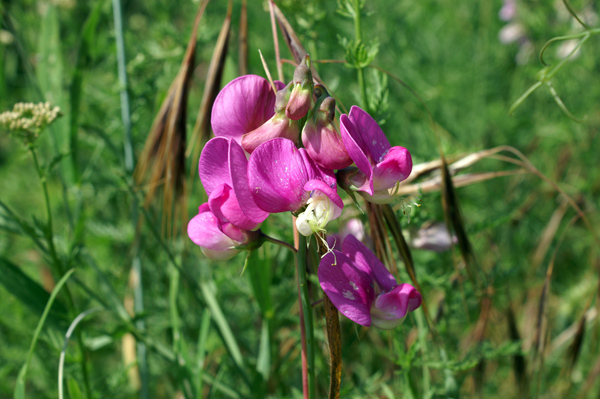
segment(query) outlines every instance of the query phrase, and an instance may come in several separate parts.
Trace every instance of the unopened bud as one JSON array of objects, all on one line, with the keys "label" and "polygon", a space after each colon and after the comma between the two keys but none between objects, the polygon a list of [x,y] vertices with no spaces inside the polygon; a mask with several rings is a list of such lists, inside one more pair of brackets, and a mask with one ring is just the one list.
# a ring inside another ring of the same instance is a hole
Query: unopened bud
[{"label": "unopened bud", "polygon": [[286,115],[293,120],[299,120],[307,114],[311,106],[313,85],[313,81],[310,66],[310,59],[307,54],[305,57],[295,70],[294,74],[292,91],[286,109]]}]

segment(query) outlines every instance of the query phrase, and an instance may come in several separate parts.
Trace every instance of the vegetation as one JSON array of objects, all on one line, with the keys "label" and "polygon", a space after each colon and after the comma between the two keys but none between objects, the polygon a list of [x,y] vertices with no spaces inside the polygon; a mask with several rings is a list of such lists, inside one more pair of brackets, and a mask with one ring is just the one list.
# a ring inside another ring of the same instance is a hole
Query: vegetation
[{"label": "vegetation", "polygon": [[[267,243],[247,257],[245,252],[226,262],[208,260],[186,235],[186,225],[206,196],[196,173],[200,148],[209,139],[208,109],[220,87],[246,72],[266,77],[260,52],[273,78],[290,81],[297,61],[279,32],[280,64],[273,39],[269,2],[232,1],[211,2],[23,0],[0,2],[0,113],[0,120],[0,397],[60,398],[298,398],[303,397],[300,324],[295,257],[287,248]],[[283,0],[274,2],[289,25],[274,17],[309,52],[313,67],[338,103],[338,115],[359,104],[381,124],[391,144],[408,148],[415,166],[431,162],[431,166],[398,187],[404,198],[379,214],[359,198],[358,207],[340,190],[346,205],[344,219],[332,222],[326,229],[335,233],[351,215],[361,220],[379,248],[378,254],[400,282],[418,282],[425,304],[392,331],[361,327],[342,316],[342,398],[588,398],[597,397],[600,386],[599,220],[600,86],[596,84],[600,49],[597,10],[593,1],[481,2],[318,0]],[[309,255],[308,295],[313,309],[316,396],[327,397],[330,361],[316,263]],[[446,223],[456,240],[454,247],[438,253],[414,247],[418,232],[433,223]],[[262,232],[290,244],[294,242],[290,213],[272,214]],[[166,148],[162,136],[175,140]]]}]

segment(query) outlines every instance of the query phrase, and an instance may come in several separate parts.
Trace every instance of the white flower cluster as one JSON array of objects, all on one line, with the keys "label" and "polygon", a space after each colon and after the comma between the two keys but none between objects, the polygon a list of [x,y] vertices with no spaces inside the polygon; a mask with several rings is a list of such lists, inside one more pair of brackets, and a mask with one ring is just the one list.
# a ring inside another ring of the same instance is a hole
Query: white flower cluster
[{"label": "white flower cluster", "polygon": [[12,111],[7,111],[0,114],[0,126],[19,136],[23,136],[27,144],[31,144],[36,137],[40,134],[43,129],[54,121],[60,114],[60,108],[56,106],[52,106],[49,102],[44,103],[19,103],[15,104]]}]

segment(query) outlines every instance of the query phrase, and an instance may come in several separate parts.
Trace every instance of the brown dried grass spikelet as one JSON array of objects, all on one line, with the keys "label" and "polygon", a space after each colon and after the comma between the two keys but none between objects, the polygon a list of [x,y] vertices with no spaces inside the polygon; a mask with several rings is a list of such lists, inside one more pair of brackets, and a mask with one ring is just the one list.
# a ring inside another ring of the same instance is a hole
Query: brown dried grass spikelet
[{"label": "brown dried grass spikelet", "polygon": [[232,1],[230,0],[228,6],[228,10],[220,31],[211,59],[205,83],[201,104],[199,108],[189,147],[186,154],[188,156],[192,155],[192,166],[190,172],[191,177],[196,173],[201,150],[210,137],[210,117],[214,101],[220,90],[220,84],[227,54],[230,32],[232,8]]},{"label": "brown dried grass spikelet", "polygon": [[186,110],[189,84],[192,76],[198,27],[208,1],[204,0],[199,4],[193,28],[181,66],[153,123],[135,171],[136,184],[146,184],[148,188],[145,200],[145,206],[149,206],[155,198],[156,190],[162,185],[163,229],[170,237],[176,230],[173,218],[187,221],[186,202],[185,164],[186,126]]}]

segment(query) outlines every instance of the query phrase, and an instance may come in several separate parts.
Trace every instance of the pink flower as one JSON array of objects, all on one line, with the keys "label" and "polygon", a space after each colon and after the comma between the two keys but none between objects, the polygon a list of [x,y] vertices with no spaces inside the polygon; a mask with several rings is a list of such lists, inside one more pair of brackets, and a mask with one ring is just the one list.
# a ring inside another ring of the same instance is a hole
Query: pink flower
[{"label": "pink flower", "polygon": [[199,163],[199,175],[209,198],[208,203],[211,213],[224,223],[230,223],[240,229],[247,230],[254,230],[270,215],[258,207],[254,201],[248,183],[248,162],[242,148],[235,140],[221,137],[215,137],[206,144],[201,155]]},{"label": "pink flower", "polygon": [[395,279],[376,256],[363,244],[350,234],[343,242],[342,247],[343,252],[333,251],[327,254],[321,259],[318,271],[319,282],[322,288],[337,309],[344,315],[358,324],[365,326],[373,326],[383,329],[391,329],[401,324],[409,311],[413,311],[419,307],[422,301],[420,293],[410,284],[402,284],[398,285]]},{"label": "pink flower", "polygon": [[207,203],[199,206],[199,214],[194,217],[188,224],[188,236],[194,243],[200,246],[202,251],[208,258],[218,260],[226,260],[231,258],[245,248],[239,248],[258,241],[260,234],[259,232],[248,231],[240,229],[229,223],[223,223],[211,212]]},{"label": "pink flower", "polygon": [[[231,138],[240,143],[243,135],[256,129],[269,120],[275,113],[275,106],[276,96],[267,80],[259,76],[253,75],[246,75],[237,78],[227,84],[220,92],[214,102],[211,115],[211,124],[215,136]],[[275,86],[279,90],[284,87],[283,83],[276,81]]]},{"label": "pink flower", "polygon": [[332,171],[321,168],[309,157],[305,149],[298,149],[292,141],[282,138],[276,138],[262,144],[251,154],[248,167],[248,173],[249,185],[254,199],[259,208],[270,213],[304,211],[298,215],[297,224],[299,231],[305,235],[309,235],[316,231],[322,231],[328,222],[340,216],[343,206],[343,202],[337,193],[336,180]]},{"label": "pink flower", "polygon": [[342,140],[351,158],[359,170],[348,170],[341,174],[345,188],[360,192],[368,201],[379,203],[389,203],[395,198],[387,191],[408,177],[412,169],[412,157],[406,148],[398,146],[392,147],[378,124],[367,112],[356,106],[352,106],[349,114],[341,116],[340,120]]}]

